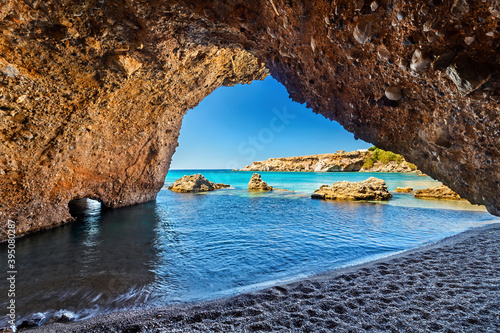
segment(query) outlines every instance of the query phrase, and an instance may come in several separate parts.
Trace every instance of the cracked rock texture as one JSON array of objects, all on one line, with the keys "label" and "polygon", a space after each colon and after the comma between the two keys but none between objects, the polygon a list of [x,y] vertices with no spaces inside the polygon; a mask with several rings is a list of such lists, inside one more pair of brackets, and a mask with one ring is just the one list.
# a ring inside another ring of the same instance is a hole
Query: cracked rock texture
[{"label": "cracked rock texture", "polygon": [[[441,0],[419,1],[371,1],[207,0],[158,0],[152,1],[84,0],[5,0],[0,3],[0,238],[4,238],[7,219],[16,221],[18,235],[58,225],[69,220],[68,202],[75,198],[87,197],[99,200],[106,206],[119,207],[153,200],[162,185],[176,146],[183,115],[219,86],[251,82],[271,74],[286,87],[292,98],[342,125],[358,137],[382,148],[402,154],[422,171],[439,180],[473,203],[485,204],[491,213],[500,215],[500,174],[496,166],[500,163],[499,1],[455,1]],[[384,92],[393,85],[401,90],[401,99],[389,99]]]}]

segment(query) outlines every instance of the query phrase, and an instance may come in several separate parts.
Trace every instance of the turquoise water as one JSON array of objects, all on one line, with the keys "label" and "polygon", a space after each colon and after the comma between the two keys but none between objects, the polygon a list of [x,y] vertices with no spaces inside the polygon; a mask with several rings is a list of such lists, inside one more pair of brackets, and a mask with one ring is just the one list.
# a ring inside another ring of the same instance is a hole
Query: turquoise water
[{"label": "turquoise water", "polygon": [[[266,182],[273,187],[297,192],[293,194],[278,191],[266,193],[247,192],[249,180],[254,172],[229,172],[225,170],[170,170],[167,176],[164,189],[173,184],[178,179],[185,175],[202,173],[208,180],[218,183],[224,183],[232,186],[232,191],[215,191],[209,195],[231,195],[253,197],[280,197],[284,195],[288,200],[297,197],[309,196],[322,185],[330,185],[336,182],[347,180],[357,182],[365,180],[370,177],[376,177],[384,180],[388,186],[388,190],[392,192],[398,187],[412,187],[416,190],[442,185],[442,183],[425,176],[419,176],[414,173],[336,172],[327,173],[321,172],[258,172]],[[412,195],[393,193],[393,200],[377,203],[393,206],[423,208],[470,210],[486,212],[485,206],[472,205],[465,201],[447,201],[415,199]]]},{"label": "turquoise water", "polygon": [[[253,172],[207,171],[173,171],[168,174],[165,187],[159,194],[156,202],[114,210],[102,209],[96,201],[82,200],[71,204],[72,213],[77,217],[77,222],[19,239],[17,243],[17,304],[18,322],[33,313],[42,312],[51,322],[66,312],[79,319],[115,310],[155,306],[219,298],[286,282],[325,272],[343,266],[373,259],[422,245],[477,226],[500,221],[480,207],[461,202],[418,200],[407,194],[394,194],[394,199],[387,203],[319,201],[310,199],[310,194],[321,185],[343,180],[359,181],[374,176],[384,179],[391,190],[400,187],[422,188],[440,184],[428,178],[409,174],[379,173],[284,173],[262,172],[262,176],[270,185],[296,192],[275,191],[264,193],[249,192],[245,189]],[[203,173],[211,181],[231,184],[231,188],[203,194],[178,194],[165,188],[183,174]],[[0,244],[0,260],[6,262],[6,244]],[[6,300],[1,297],[0,308],[5,312]],[[6,324],[6,317],[1,313],[0,327]],[[0,293],[6,295],[5,286],[2,282]]]}]

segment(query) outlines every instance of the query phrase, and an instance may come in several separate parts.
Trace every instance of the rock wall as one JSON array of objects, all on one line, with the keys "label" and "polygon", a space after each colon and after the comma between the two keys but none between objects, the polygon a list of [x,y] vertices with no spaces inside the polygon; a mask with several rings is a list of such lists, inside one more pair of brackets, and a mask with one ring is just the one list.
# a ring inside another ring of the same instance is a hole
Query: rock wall
[{"label": "rock wall", "polygon": [[385,149],[402,154],[426,173],[446,184],[473,203],[485,204],[491,213],[500,215],[500,174],[497,169],[500,145],[499,28],[499,1],[434,0],[418,2],[402,1],[382,1],[196,0],[129,1],[125,0],[11,0],[0,2],[0,229],[4,229],[7,219],[15,220],[19,234],[51,227],[69,219],[67,204],[72,198],[91,197],[110,207],[118,207],[153,200],[161,187],[175,149],[183,115],[219,86],[245,83],[264,78],[269,72],[286,87],[292,98],[330,119],[336,120],[358,137]]}]

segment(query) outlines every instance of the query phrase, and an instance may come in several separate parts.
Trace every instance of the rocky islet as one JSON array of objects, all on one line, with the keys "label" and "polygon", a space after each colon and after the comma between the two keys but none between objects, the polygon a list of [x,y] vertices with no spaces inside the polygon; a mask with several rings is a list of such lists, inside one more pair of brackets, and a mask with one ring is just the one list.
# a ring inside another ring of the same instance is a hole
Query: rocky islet
[{"label": "rocky islet", "polygon": [[189,193],[204,192],[213,191],[219,189],[226,188],[230,187],[230,185],[219,183],[214,183],[210,181],[200,174],[194,175],[188,175],[176,180],[172,186],[168,187],[168,189],[175,192],[184,193]]},{"label": "rocky islet", "polygon": [[335,183],[331,186],[325,185],[322,186],[311,195],[311,198],[315,199],[334,200],[361,201],[384,201],[389,200],[393,197],[388,190],[385,181],[374,177],[370,177],[364,181],[358,182],[354,182],[344,181]]}]

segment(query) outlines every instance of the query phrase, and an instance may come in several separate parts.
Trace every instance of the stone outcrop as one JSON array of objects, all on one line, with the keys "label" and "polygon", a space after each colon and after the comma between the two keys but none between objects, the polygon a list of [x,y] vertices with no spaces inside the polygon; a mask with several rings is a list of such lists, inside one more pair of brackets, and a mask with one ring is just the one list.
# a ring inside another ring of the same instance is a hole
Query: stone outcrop
[{"label": "stone outcrop", "polygon": [[305,156],[278,158],[271,158],[265,161],[257,161],[239,170],[242,171],[290,171],[313,172],[324,172],[347,171],[360,171],[369,152],[360,152],[356,151],[347,153],[341,152],[334,154],[322,154]]},{"label": "stone outcrop", "polygon": [[186,193],[204,192],[217,190],[218,189],[230,187],[230,185],[222,184],[218,183],[214,183],[210,181],[200,174],[194,175],[187,175],[175,181],[173,185],[167,188],[170,190],[175,192]]},{"label": "stone outcrop", "polygon": [[457,193],[453,191],[448,187],[444,185],[440,186],[418,190],[416,190],[414,194],[415,198],[426,199],[431,199],[452,200],[463,200]]},{"label": "stone outcrop", "polygon": [[403,188],[397,187],[399,188],[396,188],[394,192],[399,193],[412,193],[414,191],[413,188],[409,187]]},{"label": "stone outcrop", "polygon": [[342,200],[357,201],[362,200],[379,201],[390,200],[392,197],[387,188],[385,181],[374,177],[371,177],[366,180],[361,182],[352,182],[344,181],[335,183],[331,186],[325,185],[322,186],[310,196],[315,199],[336,200]]},{"label": "stone outcrop", "polygon": [[263,181],[260,174],[254,173],[251,178],[248,185],[249,190],[254,191],[269,191],[273,190],[273,187],[269,186],[265,181]]},{"label": "stone outcrop", "polygon": [[412,172],[417,171],[404,159],[399,163],[395,161],[390,161],[386,163],[376,162],[372,167],[364,168],[365,161],[370,157],[372,153],[368,151],[354,151],[352,152],[338,152],[334,154],[321,154],[295,157],[271,158],[265,161],[256,161],[238,171],[271,171],[306,172],[354,172],[358,171],[363,172]]},{"label": "stone outcrop", "polygon": [[[500,134],[499,25],[498,5],[491,1],[444,1],[375,1],[325,1],[161,0],[155,1],[95,0],[37,1],[12,0],[0,2],[0,207],[0,239],[4,239],[8,218],[15,221],[18,235],[55,226],[70,220],[68,201],[85,197],[100,200],[105,207],[120,207],[153,200],[162,186],[175,149],[183,115],[217,87],[261,79],[270,73],[286,87],[292,98],[330,119],[337,121],[358,138],[403,155],[425,173],[449,186],[471,202],[485,205],[491,213],[500,215],[500,147],[498,143]],[[390,100],[385,93],[390,86],[398,86],[402,92],[390,91]]]},{"label": "stone outcrop", "polygon": [[364,167],[360,170],[358,171],[363,172],[396,172],[403,173],[414,172],[418,171],[414,169],[414,165],[413,167],[406,161],[404,160],[400,163],[399,163],[395,161],[390,161],[386,163],[379,162],[375,163],[372,167],[368,168],[364,168]]}]

